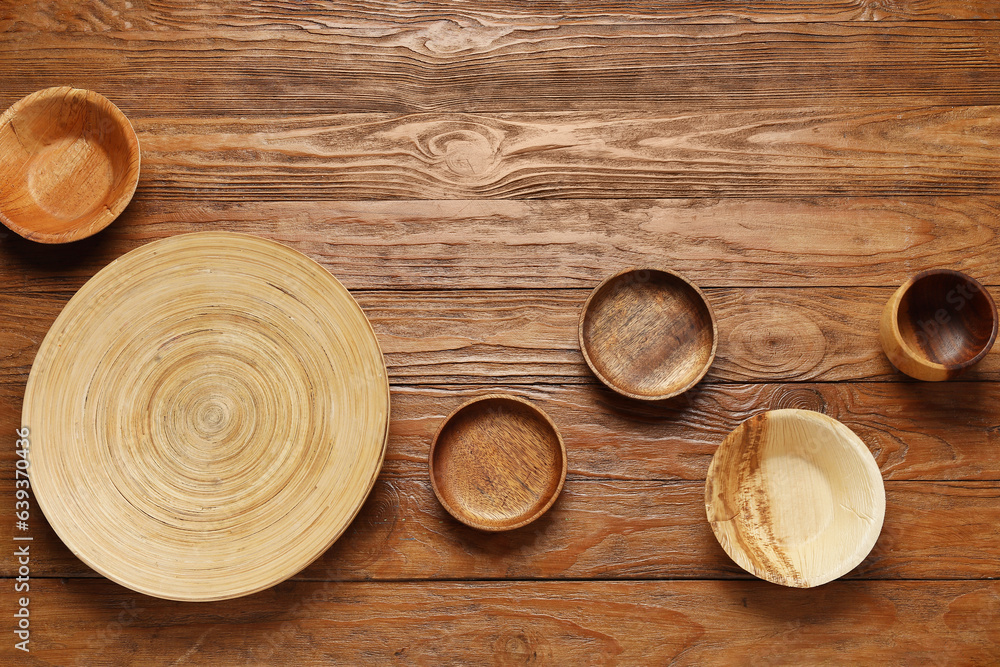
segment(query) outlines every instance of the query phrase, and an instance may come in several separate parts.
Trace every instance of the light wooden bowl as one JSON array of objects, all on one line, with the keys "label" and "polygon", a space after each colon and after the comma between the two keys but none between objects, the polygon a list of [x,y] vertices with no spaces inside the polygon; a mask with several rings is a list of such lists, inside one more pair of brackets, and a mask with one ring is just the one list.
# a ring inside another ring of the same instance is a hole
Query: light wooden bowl
[{"label": "light wooden bowl", "polygon": [[762,579],[792,587],[814,587],[842,576],[861,563],[873,547],[881,531],[885,509],[884,485],[875,459],[859,437],[840,422],[820,413],[795,408],[764,412],[745,421],[726,438],[713,457],[707,476],[705,499],[708,520],[721,546],[740,567]]},{"label": "light wooden bowl", "polygon": [[0,117],[0,222],[21,236],[41,243],[66,243],[90,236],[109,225],[127,206],[137,186],[140,166],[140,152],[137,137],[129,121],[115,105],[98,93],[64,86],[41,90],[19,100]]},{"label": "light wooden bowl", "polygon": [[885,353],[896,368],[914,378],[927,381],[940,381],[954,378],[981,360],[991,349],[997,337],[999,319],[996,305],[988,291],[977,281],[961,272],[945,269],[935,269],[918,273],[897,289],[884,308],[880,325],[880,337]]},{"label": "light wooden bowl", "polygon": [[60,539],[86,564],[119,584],[155,597],[194,601],[232,598],[262,590],[300,571],[328,548],[355,517],[379,472],[385,449],[389,410],[388,382],[382,354],[368,320],[344,286],[307,256],[274,242],[242,234],[202,232],[149,243],[117,259],[90,279],[67,304],[40,345],[27,384],[22,417],[31,434],[30,471],[37,502]]},{"label": "light wooden bowl", "polygon": [[504,394],[493,394],[474,399],[459,407],[443,422],[433,440],[429,456],[429,473],[434,493],[447,511],[458,520],[479,530],[496,531],[518,528],[535,520],[551,507],[563,487],[567,468],[564,443],[554,423],[543,411],[524,399]]},{"label": "light wooden bowl", "polygon": [[578,333],[584,359],[597,377],[610,388],[627,397],[643,400],[659,400],[673,397],[693,387],[707,372],[714,358],[717,345],[717,328],[713,312],[703,293],[693,284],[674,272],[648,268],[635,268],[615,274],[598,285],[586,301],[580,319]]}]

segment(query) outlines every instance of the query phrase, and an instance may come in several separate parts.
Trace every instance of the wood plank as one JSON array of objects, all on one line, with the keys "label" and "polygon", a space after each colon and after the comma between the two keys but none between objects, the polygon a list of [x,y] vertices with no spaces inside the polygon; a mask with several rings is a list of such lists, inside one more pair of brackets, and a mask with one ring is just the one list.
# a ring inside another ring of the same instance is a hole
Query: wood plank
[{"label": "wood plank", "polygon": [[[579,351],[577,324],[588,290],[450,291],[424,292],[356,292],[356,296],[372,322],[385,353],[392,381],[410,384],[499,380],[506,384],[592,382],[592,376]],[[720,325],[717,357],[703,382],[748,382],[908,380],[885,358],[878,336],[878,320],[893,288],[709,288],[705,290]],[[966,380],[1000,380],[1000,346],[962,377]],[[994,298],[1000,297],[1000,290],[993,288]]]},{"label": "wood plank", "polygon": [[[594,379],[579,350],[577,327],[582,306],[590,291],[579,290],[516,290],[356,291],[354,295],[371,321],[385,356],[391,382],[399,384],[505,383],[510,384],[592,383]],[[720,324],[717,357],[703,382],[768,383],[814,381],[889,381],[910,380],[894,369],[880,347],[878,320],[893,288],[828,288],[709,288],[704,290]],[[0,382],[25,382],[37,349],[67,299],[65,294],[36,294],[20,296],[0,294],[0,312],[11,313],[0,326]],[[965,381],[1000,380],[1000,346],[996,346],[977,366],[961,376]],[[992,288],[994,298],[1000,301],[1000,289]]]},{"label": "wood plank", "polygon": [[[533,400],[554,418],[567,444],[570,475],[598,479],[637,480],[703,480],[715,448],[741,421],[762,410],[789,407],[818,410],[842,421],[867,443],[887,480],[1000,480],[1000,420],[996,408],[1000,392],[996,384],[951,382],[945,385],[926,383],[801,384],[797,385],[708,385],[662,405],[633,402],[596,386],[521,386],[496,383],[480,386],[392,387],[392,410],[385,473],[409,475],[415,470],[424,471],[430,441],[442,419],[462,403],[475,396],[495,390],[507,391]],[[10,447],[0,448],[0,460],[13,465],[14,430],[19,427],[24,384],[0,383],[0,440],[10,437]]]},{"label": "wood plank", "polygon": [[681,272],[703,287],[856,286],[897,286],[918,270],[941,266],[963,270],[988,285],[1000,285],[1000,199],[992,194],[974,197],[622,200],[549,201],[249,202],[218,204],[194,197],[186,201],[133,201],[120,218],[95,237],[67,246],[41,246],[0,230],[0,284],[23,293],[74,291],[106,263],[145,242],[185,232],[223,230],[257,234],[290,245],[321,262],[351,290],[468,288],[485,289],[534,288],[591,288],[616,269],[631,266],[663,266]]},{"label": "wood plank", "polygon": [[[18,655],[23,664],[97,664],[123,654],[138,664],[385,664],[644,664],[698,665],[713,664],[775,664],[986,665],[994,662],[1000,648],[1000,582],[836,582],[811,590],[788,589],[763,582],[675,581],[655,582],[467,582],[416,584],[298,582],[287,584],[234,602],[178,603],[139,596],[100,580],[39,580],[31,583],[31,655]],[[4,607],[12,609],[12,594],[4,591]],[[3,656],[12,656],[12,641],[3,645]]]},{"label": "wood plank", "polygon": [[716,25],[655,24],[510,26],[443,22],[382,28],[252,29],[217,27],[207,30],[83,32],[62,34],[14,32],[0,33],[0,104],[5,105],[39,88],[67,84],[93,89],[112,98],[131,117],[162,115],[193,117],[323,114],[352,111],[410,113],[424,111],[490,112],[587,110],[696,112],[828,105],[881,106],[995,105],[1000,88],[1000,28],[992,21],[942,21],[890,23],[784,23]]},{"label": "wood plank", "polygon": [[[425,465],[429,444],[441,420],[464,401],[496,388],[533,400],[553,417],[566,442],[570,475],[598,479],[643,480],[703,480],[716,447],[740,422],[765,409],[796,408],[817,410],[843,422],[867,443],[887,480],[1000,480],[1000,417],[996,409],[1000,393],[996,383],[951,383],[945,385],[926,383],[832,383],[789,385],[707,385],[663,404],[646,404],[626,399],[598,386],[520,386],[496,383],[479,387],[393,387],[389,446],[385,471],[394,475]],[[0,432],[11,432],[18,423],[14,419],[5,422]]]},{"label": "wood plank", "polygon": [[[488,533],[469,528],[447,515],[434,496],[424,470],[418,474],[413,465],[408,476],[383,474],[355,522],[338,542],[297,578],[348,581],[373,580],[557,579],[684,579],[751,578],[725,555],[705,519],[703,482],[594,480],[570,478],[552,510],[528,526],[510,532]],[[1000,551],[1000,539],[994,529],[1000,519],[1000,482],[917,482],[888,482],[885,526],[870,556],[846,577],[853,579],[915,579],[938,580],[994,578]],[[11,534],[32,536],[32,572],[37,576],[97,576],[59,541],[36,508],[28,532],[14,531],[13,520],[0,527],[0,538],[11,544]],[[13,508],[13,472],[0,483],[0,503]],[[16,576],[17,562],[6,558],[0,576]]]},{"label": "wood plank", "polygon": [[540,114],[416,114],[410,115],[368,114],[235,120],[135,119],[142,151],[142,174],[136,197],[149,200],[342,199],[388,199],[748,197],[991,194],[1000,184],[994,149],[1000,125],[1000,106],[863,109],[809,108],[623,117],[620,112]]},{"label": "wood plank", "polygon": [[764,0],[738,3],[717,1],[665,0],[642,0],[627,3],[620,0],[595,0],[582,6],[533,0],[510,2],[487,0],[473,4],[424,0],[402,4],[377,1],[314,0],[307,3],[277,3],[264,0],[212,0],[200,2],[196,9],[179,0],[164,0],[154,3],[104,0],[83,5],[73,0],[62,0],[43,4],[27,3],[0,8],[0,32],[75,32],[136,30],[206,30],[221,26],[252,29],[279,28],[312,30],[336,27],[364,27],[448,21],[461,26],[513,23],[524,25],[634,23],[691,23],[863,21],[933,21],[957,19],[979,20],[1000,18],[1000,10],[989,0],[971,0],[959,3],[942,0],[924,0],[919,2],[865,1],[776,2]]}]

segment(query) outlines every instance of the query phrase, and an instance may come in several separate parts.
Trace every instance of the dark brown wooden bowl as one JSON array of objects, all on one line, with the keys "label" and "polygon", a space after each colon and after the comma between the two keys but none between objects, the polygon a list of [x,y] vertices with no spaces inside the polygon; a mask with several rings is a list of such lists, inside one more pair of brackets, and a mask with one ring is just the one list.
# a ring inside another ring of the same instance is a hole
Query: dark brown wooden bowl
[{"label": "dark brown wooden bowl", "polygon": [[124,209],[131,199],[138,181],[140,161],[138,140],[130,123],[121,111],[107,99],[95,92],[65,86],[41,90],[19,100],[0,117],[0,222],[22,237],[42,243],[66,243],[90,236],[110,224]]},{"label": "dark brown wooden bowl", "polygon": [[537,519],[554,503],[564,484],[566,473],[566,454],[563,441],[554,423],[544,412],[524,399],[504,394],[493,394],[474,399],[459,407],[443,422],[433,440],[429,456],[429,473],[434,492],[445,509],[458,520],[479,530],[498,531],[521,527]]},{"label": "dark brown wooden bowl", "polygon": [[675,396],[691,388],[705,375],[715,356],[717,344],[717,329],[713,311],[701,290],[680,275],[666,270],[646,268],[626,270],[605,280],[591,294],[583,308],[579,325],[579,341],[584,358],[597,377],[610,388],[627,397],[643,400],[660,400]]},{"label": "dark brown wooden bowl", "polygon": [[947,269],[935,269],[918,273],[897,289],[884,308],[880,325],[880,337],[886,355],[899,370],[915,378],[928,381],[939,381],[953,378],[981,360],[993,346],[998,332],[998,315],[997,308],[989,292],[977,281],[963,273]]}]

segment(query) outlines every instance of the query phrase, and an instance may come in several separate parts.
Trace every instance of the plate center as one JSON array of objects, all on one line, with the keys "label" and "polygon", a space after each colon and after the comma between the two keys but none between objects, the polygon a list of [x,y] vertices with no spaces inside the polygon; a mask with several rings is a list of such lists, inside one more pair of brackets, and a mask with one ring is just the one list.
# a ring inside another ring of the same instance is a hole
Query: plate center
[{"label": "plate center", "polygon": [[225,431],[232,418],[232,410],[234,406],[222,396],[209,396],[195,409],[193,429],[198,435],[207,440],[211,439]]},{"label": "plate center", "polygon": [[775,539],[782,544],[788,546],[800,545],[813,539],[824,532],[833,520],[834,494],[824,471],[809,460],[800,456],[784,454],[765,457],[757,474],[757,483],[764,489],[763,497],[767,505],[766,510],[770,515]]}]

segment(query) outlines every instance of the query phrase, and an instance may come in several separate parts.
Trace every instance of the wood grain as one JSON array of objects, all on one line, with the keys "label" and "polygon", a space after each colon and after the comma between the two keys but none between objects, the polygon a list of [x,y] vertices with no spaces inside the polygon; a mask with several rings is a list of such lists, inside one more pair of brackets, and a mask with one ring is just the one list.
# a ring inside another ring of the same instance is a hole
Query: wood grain
[{"label": "wood grain", "polygon": [[[577,330],[580,313],[588,294],[587,290],[450,290],[428,291],[393,290],[389,291],[357,291],[353,293],[371,321],[386,357],[391,382],[402,384],[497,383],[520,385],[530,384],[591,383],[595,381],[580,352]],[[717,356],[702,383],[741,382],[759,383],[821,381],[900,381],[908,378],[894,369],[881,348],[878,330],[881,311],[893,288],[837,288],[709,288],[704,290],[719,322]],[[0,310],[11,313],[0,327],[0,381],[24,382],[40,341],[66,301],[67,295],[37,294],[26,296],[0,295]],[[1000,379],[1000,348],[995,348],[962,377],[970,381]]]},{"label": "wood grain", "polygon": [[474,4],[426,0],[404,4],[374,0],[314,0],[306,4],[284,4],[258,0],[237,3],[230,0],[204,1],[195,9],[180,1],[134,2],[123,0],[104,0],[83,6],[71,0],[62,0],[39,5],[31,4],[13,5],[0,11],[0,31],[87,32],[91,31],[204,30],[220,27],[250,29],[277,28],[312,30],[337,27],[382,27],[395,24],[416,24],[449,21],[462,26],[510,24],[527,25],[632,23],[700,23],[834,21],[935,21],[955,19],[1000,19],[997,7],[988,0],[974,0],[958,3],[941,0],[863,0],[808,2],[733,2],[680,0],[624,2],[620,0],[597,0],[584,6],[534,0],[520,0],[516,2],[481,1]]},{"label": "wood grain", "polygon": [[823,105],[866,106],[994,105],[1000,92],[1000,29],[990,21],[943,21],[876,24],[862,22],[689,25],[682,24],[510,25],[458,24],[445,20],[423,25],[393,25],[382,28],[246,29],[220,27],[197,31],[44,33],[6,32],[0,35],[0,88],[16,99],[43,87],[69,84],[102,92],[132,117],[159,115],[194,117],[328,114],[336,112],[508,112],[590,110],[648,113],[654,109],[688,113],[712,110],[777,109]]},{"label": "wood grain", "polygon": [[[521,529],[492,534],[464,526],[448,514],[436,499],[426,473],[410,466],[408,475],[384,474],[353,524],[335,545],[295,579],[346,580],[591,579],[741,579],[751,577],[724,554],[705,518],[703,481],[623,481],[568,478],[559,499],[545,515]],[[998,482],[905,482],[886,482],[886,522],[870,555],[846,577],[850,579],[911,579],[944,580],[994,578],[1000,545],[994,529],[1000,515],[997,505],[1000,489]],[[33,577],[98,577],[68,550],[38,514],[31,525]],[[5,556],[0,575],[13,577],[19,565]],[[0,500],[13,505],[12,482],[4,481]],[[13,521],[0,529],[0,537],[9,542]]]},{"label": "wood grain", "polygon": [[[952,382],[946,388],[920,383],[807,384],[795,385],[707,385],[661,405],[641,403],[621,397],[600,386],[507,386],[507,390],[535,401],[554,418],[567,444],[570,474],[603,479],[668,480],[672,479],[703,480],[716,446],[743,420],[766,409],[795,408],[818,410],[843,422],[867,443],[887,480],[1000,480],[1000,421],[995,408],[1000,393],[991,382]],[[386,470],[404,472],[410,465],[423,465],[427,447],[440,420],[462,402],[498,386],[493,384],[482,387],[394,387]]]},{"label": "wood grain", "polygon": [[149,117],[149,107],[134,103],[127,110],[137,129],[143,149],[143,171],[137,195],[147,200],[217,199],[414,199],[747,197],[993,194],[1000,182],[994,154],[1000,107],[895,107],[871,109],[822,106],[774,110],[733,111],[624,114],[616,112],[465,114],[448,113],[386,114],[345,114],[296,117],[233,118],[233,112],[221,112],[208,119]]},{"label": "wood grain", "polygon": [[29,664],[88,665],[124,654],[145,665],[178,664],[273,664],[280,659],[296,665],[355,664],[709,664],[870,663],[902,665],[990,664],[1000,649],[1000,585],[996,582],[840,582],[807,591],[786,589],[762,582],[569,582],[397,584],[373,583],[330,584],[323,582],[288,583],[239,603],[183,604],[121,594],[120,589],[101,581],[53,580],[37,582],[36,627]]},{"label": "wood grain", "polygon": [[74,291],[106,263],[143,243],[179,233],[210,230],[230,230],[264,236],[298,249],[324,265],[351,290],[386,289],[426,290],[448,288],[504,289],[515,288],[592,288],[618,268],[653,264],[679,271],[701,287],[870,286],[899,287],[913,272],[942,265],[966,272],[987,285],[1000,285],[1000,197],[986,195],[974,197],[623,200],[547,201],[255,202],[217,204],[200,199],[165,202],[134,200],[118,220],[99,235],[68,248],[41,248],[11,234],[0,236],[0,282],[25,294]]},{"label": "wood grain", "polygon": [[[358,292],[358,299],[373,323],[387,357],[391,376],[402,383],[502,380],[507,383],[591,381],[588,369],[583,364],[575,329],[587,292],[581,291],[530,290],[512,299],[510,293],[479,290],[436,292]],[[703,382],[859,381],[905,379],[884,356],[878,337],[878,325],[882,307],[893,291],[889,288],[726,289],[708,288],[704,290],[718,323],[718,350]],[[995,349],[964,376],[969,380],[993,380],[1000,377],[1000,350]]]}]

